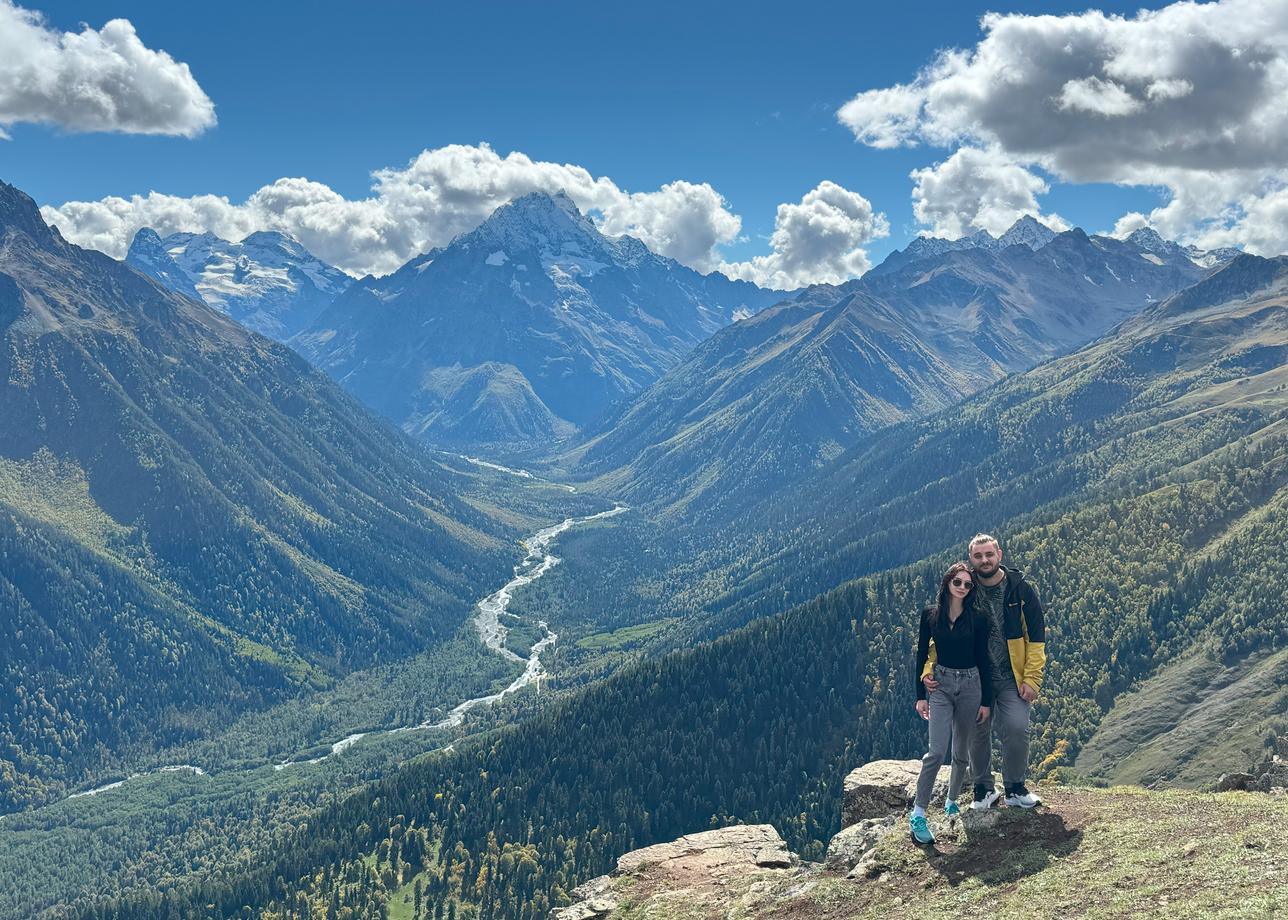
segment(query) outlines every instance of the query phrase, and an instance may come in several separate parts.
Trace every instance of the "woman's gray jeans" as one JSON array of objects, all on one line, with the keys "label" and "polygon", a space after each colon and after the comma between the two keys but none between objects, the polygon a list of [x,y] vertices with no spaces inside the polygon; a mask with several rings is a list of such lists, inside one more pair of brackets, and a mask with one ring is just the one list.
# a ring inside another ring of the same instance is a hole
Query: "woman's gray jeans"
[{"label": "woman's gray jeans", "polygon": [[953,753],[948,798],[955,801],[959,796],[969,770],[969,751],[974,734],[981,700],[980,674],[977,668],[961,669],[948,668],[935,664],[933,678],[938,681],[938,687],[928,693],[929,713],[929,749],[923,758],[914,804],[924,809],[928,806],[940,768],[948,757],[950,741]]}]

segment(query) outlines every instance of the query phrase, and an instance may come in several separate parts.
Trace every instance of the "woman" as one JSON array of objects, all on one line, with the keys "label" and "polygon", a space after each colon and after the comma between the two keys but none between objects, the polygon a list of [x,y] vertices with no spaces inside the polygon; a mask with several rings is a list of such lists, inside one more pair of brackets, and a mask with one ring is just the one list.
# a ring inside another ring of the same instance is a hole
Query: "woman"
[{"label": "woman", "polygon": [[[971,571],[964,562],[952,564],[942,579],[936,604],[922,611],[915,669],[918,713],[929,722],[929,751],[924,755],[910,822],[912,839],[921,845],[935,842],[927,823],[926,811],[940,767],[947,758],[950,736],[953,740],[953,760],[945,811],[950,817],[959,813],[957,802],[967,773],[969,742],[976,723],[987,719],[992,702],[992,685],[988,649],[988,621],[974,609],[974,585]],[[929,695],[922,679],[933,646],[935,657],[931,674],[939,684]]]}]

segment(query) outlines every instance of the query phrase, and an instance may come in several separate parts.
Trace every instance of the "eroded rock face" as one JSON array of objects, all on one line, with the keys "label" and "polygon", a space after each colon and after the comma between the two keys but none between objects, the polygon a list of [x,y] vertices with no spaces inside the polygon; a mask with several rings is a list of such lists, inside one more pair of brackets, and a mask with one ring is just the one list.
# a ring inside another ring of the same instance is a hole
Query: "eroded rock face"
[{"label": "eroded rock face", "polygon": [[[921,767],[920,760],[877,760],[851,771],[845,778],[842,814],[842,827],[847,828],[866,819],[882,818],[900,813],[911,805]],[[932,795],[932,803],[942,802],[947,790],[951,768],[945,766],[940,769]]]}]

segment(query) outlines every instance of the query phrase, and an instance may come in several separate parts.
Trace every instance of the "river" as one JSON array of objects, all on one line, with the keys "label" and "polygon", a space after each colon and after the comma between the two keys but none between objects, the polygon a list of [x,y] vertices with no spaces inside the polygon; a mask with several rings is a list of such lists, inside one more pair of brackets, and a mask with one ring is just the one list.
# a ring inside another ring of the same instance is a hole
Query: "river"
[{"label": "river", "polygon": [[[557,524],[542,529],[522,542],[528,554],[514,567],[513,577],[499,589],[478,602],[473,621],[481,641],[492,651],[515,662],[526,661],[504,645],[509,631],[501,620],[516,591],[542,577],[562,560],[551,551],[555,540],[566,531],[578,525],[619,515],[629,509],[620,503],[611,509],[580,518],[568,518]],[[540,655],[557,641],[557,634],[550,630],[545,620],[538,622],[545,635],[531,647],[524,669],[508,686],[494,693],[465,700],[454,707],[444,718],[411,725],[351,734],[332,744],[328,753],[315,758],[299,761],[287,760],[272,764],[275,771],[306,764],[317,764],[348,749],[364,738],[418,731],[456,727],[462,724],[468,712],[478,707],[490,705],[540,679],[545,673]],[[203,776],[209,773],[200,767],[188,764],[177,764],[132,774],[124,779],[68,795],[67,799],[98,795],[124,786],[127,782],[158,773],[186,771]],[[531,477],[526,471],[512,470],[472,458],[464,458],[478,464],[520,476]]]}]

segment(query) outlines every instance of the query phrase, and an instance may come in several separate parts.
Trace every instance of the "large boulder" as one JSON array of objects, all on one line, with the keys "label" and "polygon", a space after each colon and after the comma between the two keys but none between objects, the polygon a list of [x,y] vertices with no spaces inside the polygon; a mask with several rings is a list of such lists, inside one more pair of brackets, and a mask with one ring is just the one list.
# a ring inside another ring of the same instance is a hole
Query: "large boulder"
[{"label": "large boulder", "polygon": [[897,823],[896,816],[892,814],[882,818],[867,818],[846,827],[833,837],[829,843],[824,862],[825,868],[835,871],[850,871],[866,857],[883,837],[900,829],[902,824]]},{"label": "large boulder", "polygon": [[1242,791],[1247,791],[1255,788],[1257,777],[1250,773],[1242,772],[1222,774],[1214,788],[1215,792]]},{"label": "large boulder", "polygon": [[[877,760],[864,765],[850,772],[845,779],[841,827],[846,828],[867,819],[882,818],[901,813],[912,804],[921,767],[920,760]],[[951,767],[943,766],[939,772],[932,795],[932,802],[942,802],[948,787]]]},{"label": "large boulder", "polygon": [[690,859],[695,857],[713,871],[739,866],[770,868],[783,868],[793,865],[796,859],[772,825],[735,825],[727,827],[683,836],[672,842],[658,844],[624,854],[618,860],[615,874],[637,873],[666,862],[684,857]]}]

